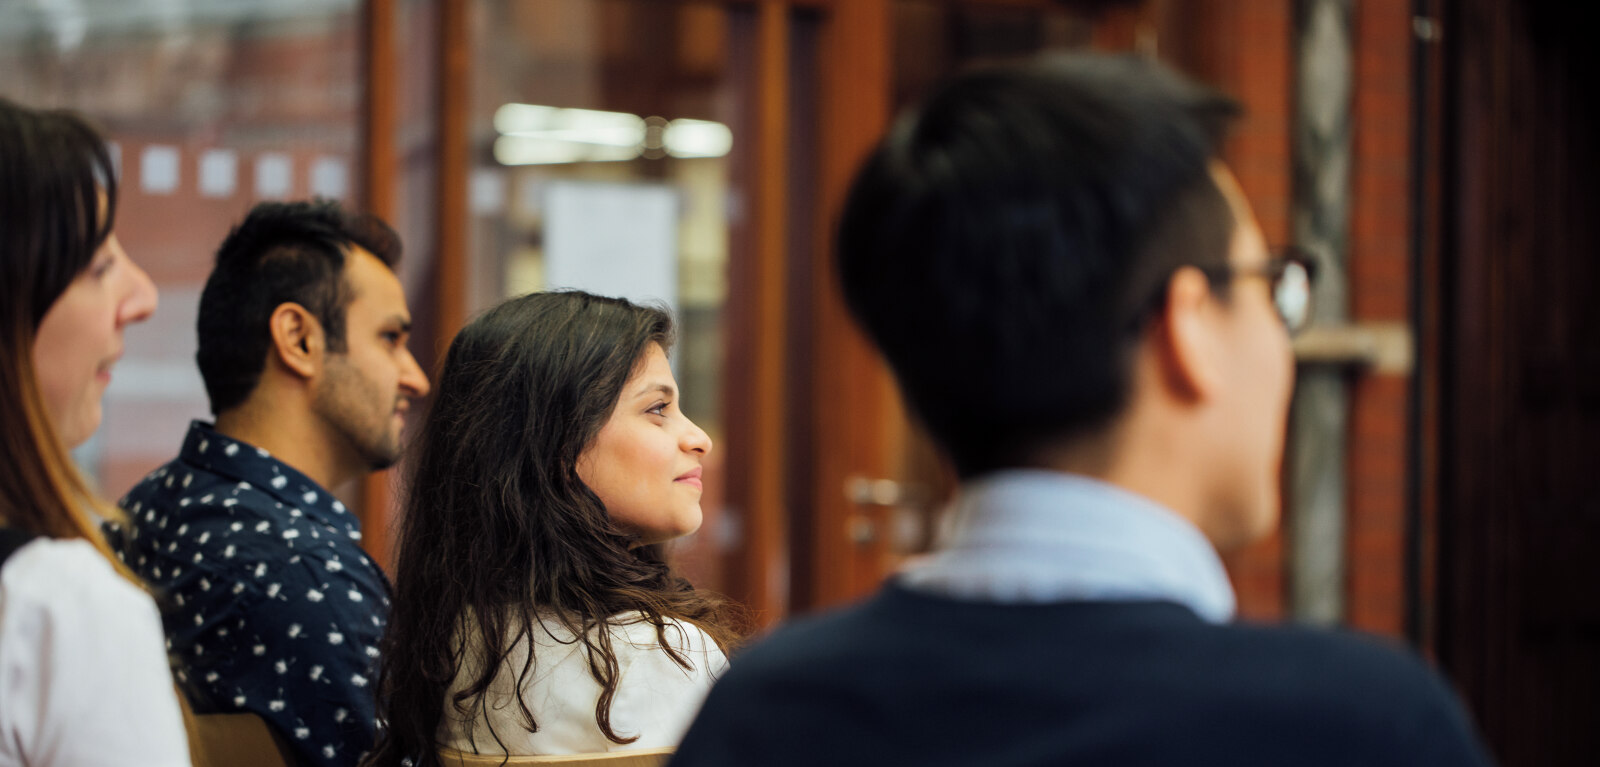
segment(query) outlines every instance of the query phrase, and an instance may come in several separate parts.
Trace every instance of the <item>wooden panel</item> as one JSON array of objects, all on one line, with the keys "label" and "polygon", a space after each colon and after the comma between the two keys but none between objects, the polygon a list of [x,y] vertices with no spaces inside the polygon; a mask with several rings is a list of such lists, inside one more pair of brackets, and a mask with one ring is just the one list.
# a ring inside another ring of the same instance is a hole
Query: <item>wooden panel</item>
[{"label": "wooden panel", "polygon": [[297,764],[295,753],[277,732],[262,717],[249,713],[217,713],[191,716],[188,721],[191,757],[194,767],[290,767]]},{"label": "wooden panel", "polygon": [[442,747],[438,756],[445,767],[530,767],[534,765],[563,765],[567,767],[661,767],[667,763],[673,752],[674,748],[633,749],[612,752],[531,756],[511,756],[487,754],[471,754]]},{"label": "wooden panel", "polygon": [[[365,93],[362,135],[361,199],[364,209],[392,223],[396,214],[397,156],[394,139],[397,122],[397,84],[395,77],[396,0],[367,0],[363,6],[362,40]],[[373,559],[388,571],[392,565],[391,525],[396,511],[391,486],[393,469],[369,474],[362,482],[361,506],[358,513],[363,531],[362,545]]]},{"label": "wooden panel", "polygon": [[1600,160],[1593,138],[1600,129],[1587,70],[1591,57],[1577,5],[1458,0],[1445,5],[1445,154],[1442,240],[1442,368],[1440,420],[1440,658],[1468,698],[1490,744],[1507,767],[1592,764],[1600,744],[1600,580],[1600,387],[1600,220],[1593,215],[1600,203],[1590,172]]},{"label": "wooden panel", "polygon": [[436,272],[434,302],[437,349],[443,349],[465,321],[468,260],[467,245],[468,216],[467,207],[467,181],[469,157],[469,111],[471,107],[471,40],[468,22],[468,3],[464,1],[443,2],[439,9],[439,59],[441,70],[438,82],[438,140],[437,189]]},{"label": "wooden panel", "polygon": [[790,185],[790,123],[792,115],[789,69],[792,7],[786,1],[766,0],[760,3],[731,3],[728,45],[736,134],[750,136],[746,149],[729,157],[736,188],[745,190],[752,213],[731,218],[726,323],[723,418],[727,446],[727,512],[733,523],[725,559],[726,591],[749,607],[758,626],[769,627],[786,616],[789,605],[789,491],[799,479],[789,465],[793,458],[791,433],[800,419],[789,405],[796,389],[790,386],[789,353],[796,328],[789,323],[790,291],[785,282],[791,253],[787,239],[793,191]]},{"label": "wooden panel", "polygon": [[361,198],[365,210],[391,221],[396,213],[396,170],[397,158],[395,142],[398,84],[395,78],[397,60],[395,52],[396,20],[395,0],[366,0],[363,5],[362,41],[363,49],[363,81],[366,87],[362,128],[362,158]]},{"label": "wooden panel", "polygon": [[746,396],[747,411],[738,415],[745,440],[736,463],[743,466],[742,488],[743,538],[732,569],[742,575],[739,595],[763,625],[783,617],[788,605],[783,568],[788,564],[785,502],[787,381],[784,350],[787,342],[785,273],[788,197],[787,150],[788,120],[789,3],[778,0],[767,0],[758,6],[756,19],[755,138],[754,173],[748,177],[754,191],[754,257],[733,289],[747,291],[754,301],[743,314],[754,326],[746,331],[755,337],[744,358],[729,363],[746,366],[753,373]]},{"label": "wooden panel", "polygon": [[849,539],[851,516],[863,511],[845,497],[846,482],[853,477],[892,478],[903,440],[904,423],[890,379],[876,354],[848,317],[835,280],[831,237],[850,182],[861,161],[883,134],[889,122],[892,12],[890,0],[851,0],[837,3],[826,18],[821,38],[820,203],[817,231],[831,235],[822,239],[813,266],[813,363],[808,377],[817,439],[812,446],[812,526],[814,542],[808,604],[797,604],[796,609],[819,607],[856,597],[876,587],[886,567],[886,534],[862,546]]},{"label": "wooden panel", "polygon": [[1441,494],[1442,376],[1445,356],[1442,348],[1443,292],[1440,288],[1444,272],[1441,249],[1443,185],[1441,169],[1443,158],[1443,47],[1437,39],[1439,0],[1419,0],[1416,10],[1428,37],[1415,47],[1412,60],[1414,71],[1413,114],[1413,226],[1412,307],[1417,360],[1412,382],[1410,461],[1413,475],[1408,485],[1407,554],[1407,607],[1406,630],[1408,639],[1429,657],[1436,660],[1439,638],[1439,515]]}]

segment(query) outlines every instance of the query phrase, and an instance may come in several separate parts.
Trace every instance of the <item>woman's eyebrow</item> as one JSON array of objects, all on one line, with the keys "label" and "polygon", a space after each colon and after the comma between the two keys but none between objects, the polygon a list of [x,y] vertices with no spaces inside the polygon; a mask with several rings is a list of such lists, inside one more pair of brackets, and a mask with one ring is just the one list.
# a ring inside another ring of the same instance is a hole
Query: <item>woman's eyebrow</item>
[{"label": "woman's eyebrow", "polygon": [[663,382],[653,382],[647,384],[633,396],[638,397],[658,392],[670,398],[674,398],[677,392],[674,386]]}]

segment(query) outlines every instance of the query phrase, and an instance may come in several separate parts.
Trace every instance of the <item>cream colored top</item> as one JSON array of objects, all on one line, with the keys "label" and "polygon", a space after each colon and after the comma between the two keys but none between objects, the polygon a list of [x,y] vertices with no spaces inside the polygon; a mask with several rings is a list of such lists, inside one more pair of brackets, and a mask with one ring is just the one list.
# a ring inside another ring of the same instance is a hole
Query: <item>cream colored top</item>
[{"label": "cream colored top", "polygon": [[[620,677],[610,711],[610,726],[620,737],[639,736],[635,742],[620,745],[604,737],[594,717],[601,688],[590,672],[585,646],[557,621],[545,620],[545,631],[534,630],[535,664],[523,689],[516,690],[517,675],[526,660],[530,643],[525,640],[512,650],[489,689],[483,715],[470,722],[460,720],[449,698],[464,688],[483,661],[469,657],[451,687],[439,736],[439,744],[468,753],[526,755],[591,753],[677,746],[712,684],[729,665],[724,654],[703,630],[690,623],[667,619],[666,638],[689,662],[692,668],[682,668],[659,646],[654,627],[636,612],[614,616],[608,623]],[[531,734],[523,726],[515,699],[518,694],[527,704],[539,729]]]},{"label": "cream colored top", "polygon": [[18,549],[5,564],[0,579],[0,767],[190,767],[189,753],[176,692],[168,666],[159,614],[152,598],[127,581],[86,541],[38,539]]}]

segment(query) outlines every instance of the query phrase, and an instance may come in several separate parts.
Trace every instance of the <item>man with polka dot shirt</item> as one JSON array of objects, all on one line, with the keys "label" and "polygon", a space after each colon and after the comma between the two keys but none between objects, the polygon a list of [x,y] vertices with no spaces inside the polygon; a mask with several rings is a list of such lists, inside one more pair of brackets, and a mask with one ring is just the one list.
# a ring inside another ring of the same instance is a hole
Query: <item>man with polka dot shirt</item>
[{"label": "man with polka dot shirt", "polygon": [[128,519],[106,524],[107,537],[125,563],[152,584],[167,601],[163,619],[180,682],[199,713],[244,711],[259,715],[275,728],[308,765],[352,767],[373,744],[376,670],[391,588],[380,568],[362,551],[359,520],[329,490],[394,464],[399,457],[403,422],[411,400],[427,395],[428,381],[405,346],[411,321],[395,268],[401,247],[391,228],[373,216],[347,214],[332,202],[259,204],[223,243],[200,301],[198,360],[216,422],[193,422],[177,457],[138,483],[121,501]]}]

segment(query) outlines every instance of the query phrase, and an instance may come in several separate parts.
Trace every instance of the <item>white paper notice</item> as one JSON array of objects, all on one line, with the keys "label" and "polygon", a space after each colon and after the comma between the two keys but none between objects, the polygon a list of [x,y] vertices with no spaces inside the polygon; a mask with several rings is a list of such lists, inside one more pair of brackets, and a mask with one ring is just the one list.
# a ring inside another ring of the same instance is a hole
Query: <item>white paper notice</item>
[{"label": "white paper notice", "polygon": [[504,211],[505,205],[507,179],[504,172],[498,169],[480,167],[473,169],[469,177],[469,210],[473,215],[484,216],[498,215]]},{"label": "white paper notice", "polygon": [[545,281],[548,289],[575,288],[601,295],[621,297],[634,302],[661,302],[677,314],[677,227],[679,208],[677,191],[668,186],[656,184],[632,184],[559,181],[546,184],[544,206]]}]

